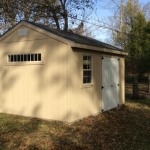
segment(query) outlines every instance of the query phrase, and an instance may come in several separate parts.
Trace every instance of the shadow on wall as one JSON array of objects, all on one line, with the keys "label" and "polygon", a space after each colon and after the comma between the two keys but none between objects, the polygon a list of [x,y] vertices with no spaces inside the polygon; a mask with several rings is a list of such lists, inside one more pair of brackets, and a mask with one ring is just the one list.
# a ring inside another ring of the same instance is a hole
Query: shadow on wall
[{"label": "shadow on wall", "polygon": [[[81,88],[82,82],[82,62],[81,51],[74,51],[67,45],[53,39],[44,39],[42,40],[26,41],[14,43],[7,43],[2,46],[7,46],[7,50],[6,48],[5,51],[1,51],[2,58],[1,68],[1,79],[2,83],[1,92],[1,108],[2,112],[10,112],[14,112],[14,114],[29,116],[32,114],[32,116],[37,117],[43,118],[44,114],[46,114],[45,118],[50,118],[55,120],[59,120],[68,121],[75,119],[79,119],[95,113],[101,112],[101,108],[100,81],[101,83],[100,74],[100,58],[97,52],[93,53],[94,59],[96,55],[97,56],[96,60],[93,60],[93,82],[94,86],[91,88]],[[31,53],[44,52],[43,56],[44,64],[36,65],[24,65],[4,66],[3,62],[4,63],[8,53],[8,51],[12,53],[22,53],[26,52]],[[8,103],[16,103],[14,107],[8,106]],[[83,54],[91,54],[91,52],[83,51]],[[94,66],[97,62],[97,68]],[[13,109],[10,111],[8,109]]]},{"label": "shadow on wall", "polygon": [[[8,53],[12,54],[16,54],[33,53],[41,52],[41,48],[42,50],[46,49],[41,43],[36,40],[34,41],[26,41],[7,43],[1,43],[1,65],[0,63],[1,71],[1,91],[0,108],[0,112],[13,113],[11,114],[23,115],[28,116],[31,110],[28,110],[30,107],[30,101],[32,105],[31,99],[33,98],[32,95],[33,93],[35,96],[35,100],[32,100],[36,103],[35,104],[36,109],[32,108],[33,114],[39,111],[41,106],[39,103],[37,93],[35,93],[35,87],[38,85],[33,83],[35,83],[35,77],[37,77],[38,76],[34,74],[36,68],[41,67],[43,66],[41,65],[33,65],[29,64],[29,65],[22,64],[20,63],[15,65],[11,64],[11,65],[7,64],[7,57]],[[43,41],[45,40],[40,40]]]}]

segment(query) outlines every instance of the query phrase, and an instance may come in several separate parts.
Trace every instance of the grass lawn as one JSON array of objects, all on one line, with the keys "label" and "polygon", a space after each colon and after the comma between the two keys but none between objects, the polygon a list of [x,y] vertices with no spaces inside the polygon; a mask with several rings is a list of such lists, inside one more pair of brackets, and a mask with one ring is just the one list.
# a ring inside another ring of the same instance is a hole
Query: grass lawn
[{"label": "grass lawn", "polygon": [[[14,115],[0,114],[0,150],[37,150],[49,150],[53,149],[60,150],[58,149],[83,150],[123,150],[150,150],[150,100],[146,99],[134,100],[126,99],[126,104],[119,109],[115,109],[102,113],[97,116],[87,118],[75,123],[71,125],[67,125],[61,122],[53,121],[45,121],[38,119],[23,117],[16,116]],[[129,84],[126,88],[126,93],[130,94],[131,90],[129,90]]]}]

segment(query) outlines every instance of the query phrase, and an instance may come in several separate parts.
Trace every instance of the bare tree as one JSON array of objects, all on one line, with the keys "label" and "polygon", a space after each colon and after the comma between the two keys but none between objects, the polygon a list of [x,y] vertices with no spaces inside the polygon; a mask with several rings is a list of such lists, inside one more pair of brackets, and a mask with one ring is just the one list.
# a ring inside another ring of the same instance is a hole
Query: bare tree
[{"label": "bare tree", "polygon": [[11,27],[21,20],[25,20],[33,22],[41,23],[49,26],[55,28],[66,31],[77,23],[76,27],[77,26],[82,22],[85,20],[81,20],[85,17],[85,14],[89,14],[89,12],[93,10],[97,0],[1,0],[0,3],[0,17],[1,27],[3,23],[4,24],[6,29],[10,28]]},{"label": "bare tree", "polygon": [[17,4],[15,0],[6,0],[8,1],[4,0],[1,0],[0,3],[0,16],[1,30],[3,30],[1,29],[5,30],[10,27],[16,24],[17,13],[18,14],[19,14],[18,3]]},{"label": "bare tree", "polygon": [[150,2],[148,2],[148,3],[144,5],[142,9],[145,15],[146,19],[150,21]]}]

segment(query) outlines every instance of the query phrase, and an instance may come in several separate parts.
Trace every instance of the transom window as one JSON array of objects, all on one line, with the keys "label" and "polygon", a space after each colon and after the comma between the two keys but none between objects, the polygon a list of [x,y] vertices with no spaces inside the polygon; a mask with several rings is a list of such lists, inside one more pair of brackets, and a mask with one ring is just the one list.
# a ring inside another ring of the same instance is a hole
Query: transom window
[{"label": "transom window", "polygon": [[37,61],[35,62],[39,61],[37,62],[41,61],[41,53],[35,53],[33,54],[14,54],[8,55],[8,62],[30,62]]},{"label": "transom window", "polygon": [[83,56],[83,84],[91,83],[92,81],[92,56]]}]

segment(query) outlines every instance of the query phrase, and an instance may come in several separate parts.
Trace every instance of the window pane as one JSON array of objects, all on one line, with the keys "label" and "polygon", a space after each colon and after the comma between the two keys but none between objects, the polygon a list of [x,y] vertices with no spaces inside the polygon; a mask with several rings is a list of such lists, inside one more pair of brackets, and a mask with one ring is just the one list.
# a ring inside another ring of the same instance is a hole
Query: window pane
[{"label": "window pane", "polygon": [[34,61],[34,54],[31,54],[31,61]]},{"label": "window pane", "polygon": [[91,83],[91,77],[83,77],[83,83]]},{"label": "window pane", "polygon": [[84,64],[83,65],[83,69],[88,69],[88,66]]},{"label": "window pane", "polygon": [[87,77],[91,77],[91,71],[84,71],[83,76],[85,77],[86,76]]},{"label": "window pane", "polygon": [[38,54],[38,61],[41,61],[41,54]]},{"label": "window pane", "polygon": [[22,54],[21,57],[21,61],[24,61],[23,56]]},{"label": "window pane", "polygon": [[37,54],[35,54],[35,61],[37,61]]},{"label": "window pane", "polygon": [[24,61],[27,61],[27,58],[25,54],[24,57]]},{"label": "window pane", "polygon": [[83,60],[87,60],[87,56],[83,56]]},{"label": "window pane", "polygon": [[92,64],[88,64],[87,67],[88,69],[92,69]]},{"label": "window pane", "polygon": [[17,61],[16,56],[15,54],[14,56],[14,62],[16,62]]},{"label": "window pane", "polygon": [[91,77],[87,77],[87,82],[90,83],[91,83]]},{"label": "window pane", "polygon": [[20,55],[16,56],[18,57],[18,62],[20,62]]},{"label": "window pane", "polygon": [[30,61],[30,54],[28,54],[28,61]]},{"label": "window pane", "polygon": [[92,56],[83,56],[83,82],[84,84],[89,83],[91,83],[92,75]]},{"label": "window pane", "polygon": [[83,77],[83,83],[87,83],[87,77]]},{"label": "window pane", "polygon": [[90,59],[92,59],[91,56],[88,56],[88,61],[90,64],[92,60]]},{"label": "window pane", "polygon": [[83,64],[86,65],[90,64],[89,63],[89,61],[87,60],[83,60]]},{"label": "window pane", "polygon": [[14,58],[13,60],[13,55],[11,55],[11,62],[13,62]]},{"label": "window pane", "polygon": [[31,61],[41,61],[42,57],[41,59],[42,55],[39,53],[37,54],[25,54],[11,55],[7,55],[7,61],[10,62],[21,62],[26,61],[24,62]]}]

